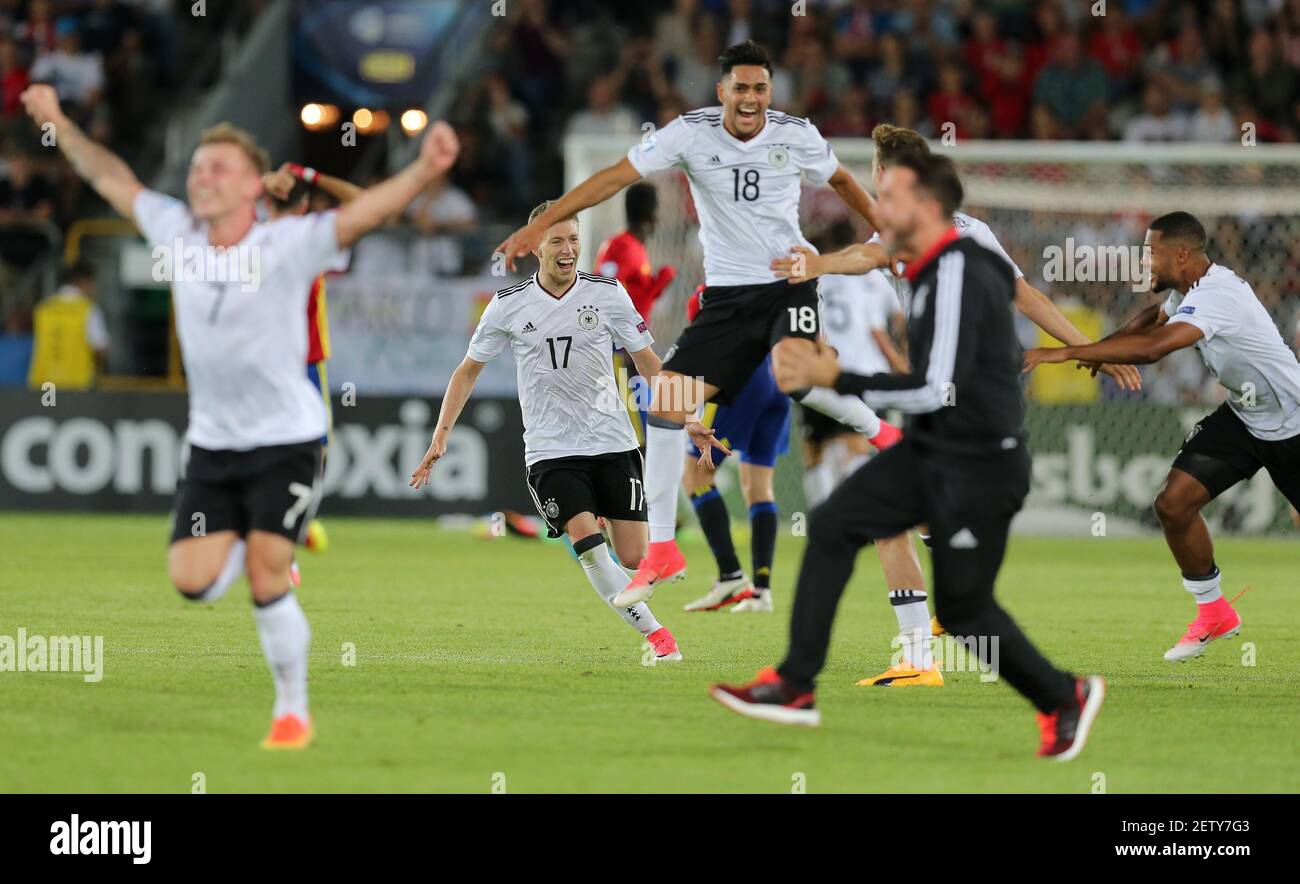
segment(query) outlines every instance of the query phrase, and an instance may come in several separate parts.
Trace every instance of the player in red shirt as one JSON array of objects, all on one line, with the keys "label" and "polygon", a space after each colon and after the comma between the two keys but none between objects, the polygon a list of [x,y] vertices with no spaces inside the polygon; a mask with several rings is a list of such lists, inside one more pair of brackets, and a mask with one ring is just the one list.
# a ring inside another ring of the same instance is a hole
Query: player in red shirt
[{"label": "player in red shirt", "polygon": [[625,199],[625,209],[628,226],[626,230],[606,240],[599,248],[595,261],[596,274],[618,279],[627,290],[639,314],[648,320],[654,303],[676,276],[676,268],[667,264],[653,274],[644,243],[652,234],[657,222],[657,194],[654,185],[647,182],[640,182],[628,188]]},{"label": "player in red shirt", "polygon": [[[625,198],[626,230],[604,241],[598,250],[594,266],[597,274],[618,279],[624,285],[638,313],[648,322],[655,302],[676,277],[676,267],[664,265],[656,272],[652,272],[648,254],[644,243],[652,234],[657,222],[657,193],[654,185],[648,182],[638,182],[627,189]],[[620,350],[615,371],[621,386],[626,385],[621,391],[625,402],[630,402],[628,391],[637,375],[631,360]],[[649,403],[649,389],[644,380],[635,401],[640,419],[633,421],[640,439],[644,441],[644,422]]]}]

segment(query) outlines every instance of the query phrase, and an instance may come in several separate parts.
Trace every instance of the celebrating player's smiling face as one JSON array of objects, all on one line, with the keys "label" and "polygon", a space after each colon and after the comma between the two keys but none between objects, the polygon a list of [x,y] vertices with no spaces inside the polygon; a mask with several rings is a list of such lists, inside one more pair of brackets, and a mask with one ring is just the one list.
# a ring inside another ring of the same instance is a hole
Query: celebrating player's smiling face
[{"label": "celebrating player's smiling face", "polygon": [[742,140],[746,140],[759,132],[765,123],[766,112],[771,102],[771,75],[763,65],[737,65],[728,73],[724,75],[717,85],[717,97],[724,110],[723,123],[728,132]]},{"label": "celebrating player's smiling face", "polygon": [[1145,238],[1142,262],[1151,282],[1151,291],[1157,292],[1172,288],[1181,290],[1185,287],[1179,285],[1180,277],[1178,263],[1179,252],[1183,251],[1184,263],[1188,254],[1182,247],[1186,245],[1175,240],[1166,242],[1162,232],[1147,230]]},{"label": "celebrating player's smiling face", "polygon": [[213,143],[200,146],[193,155],[187,178],[187,192],[190,208],[194,215],[201,220],[210,221],[246,208],[251,209],[263,190],[259,171],[239,146],[228,143]]},{"label": "celebrating player's smiling face", "polygon": [[539,248],[534,253],[538,258],[543,281],[550,282],[553,286],[566,287],[575,277],[580,248],[579,226],[575,218],[565,221],[558,222],[546,230]]}]

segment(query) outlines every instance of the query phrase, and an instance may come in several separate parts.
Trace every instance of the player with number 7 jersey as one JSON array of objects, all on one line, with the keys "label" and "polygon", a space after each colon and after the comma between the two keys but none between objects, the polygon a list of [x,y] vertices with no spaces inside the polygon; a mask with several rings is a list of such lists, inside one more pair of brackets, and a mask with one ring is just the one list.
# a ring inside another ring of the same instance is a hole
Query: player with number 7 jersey
[{"label": "player with number 7 jersey", "polygon": [[306,691],[311,630],[290,583],[296,537],[311,514],[326,419],[323,403],[303,370],[308,354],[307,299],[311,280],[339,262],[342,251],[405,207],[431,181],[448,171],[460,151],[454,131],[443,121],[429,127],[414,162],[335,211],[259,222],[256,211],[270,159],[250,134],[226,122],[203,132],[188,166],[185,201],[147,189],[123,160],[89,138],[62,110],[54,87],[39,83],[24,90],[21,102],[38,126],[52,125],[58,133],[58,148],[70,165],[116,212],[135,223],[152,249],[157,276],[171,283],[173,313],[189,390],[189,460],[176,497],[168,559],[170,580],[185,598],[205,604],[219,599],[242,574],[248,575],[260,643],[275,685],[272,727],[261,745],[269,749],[304,749],[314,738]]},{"label": "player with number 7 jersey", "polygon": [[[449,437],[485,364],[510,348],[517,366],[517,385],[524,426],[525,461],[528,490],[552,538],[566,536],[591,585],[605,603],[648,642],[656,663],[683,659],[671,632],[657,621],[646,604],[613,605],[629,578],[619,563],[634,569],[647,552],[646,505],[639,445],[613,371],[613,350],[625,348],[642,377],[655,377],[661,361],[651,348],[653,338],[622,284],[615,279],[577,271],[581,243],[577,218],[568,216],[547,227],[535,253],[541,266],[530,278],[497,292],[486,308],[471,339],[465,358],[453,373],[443,399],[431,445],[410,479],[414,489],[425,485],[434,466],[447,450]],[[533,210],[531,222],[551,206],[547,201]],[[614,555],[601,528],[607,528]]]}]

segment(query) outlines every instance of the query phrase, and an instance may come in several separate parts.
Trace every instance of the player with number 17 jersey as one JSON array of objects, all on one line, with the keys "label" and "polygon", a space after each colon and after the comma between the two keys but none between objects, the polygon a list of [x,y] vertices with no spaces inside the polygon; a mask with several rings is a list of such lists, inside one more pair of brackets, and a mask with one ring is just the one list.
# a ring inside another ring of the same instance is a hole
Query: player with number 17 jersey
[{"label": "player with number 17 jersey", "polygon": [[[447,450],[449,436],[485,364],[509,348],[514,356],[523,422],[527,486],[551,538],[566,536],[591,585],[606,604],[653,647],[656,662],[680,661],[682,655],[670,631],[657,622],[645,602],[614,605],[613,601],[626,584],[627,574],[618,563],[633,567],[644,557],[647,545],[646,501],[638,442],[614,376],[612,353],[623,347],[642,377],[655,377],[661,366],[647,327],[620,281],[576,270],[581,248],[578,219],[570,216],[548,226],[536,251],[540,269],[526,280],[499,291],[483,313],[463,360],[451,376],[429,449],[410,479],[416,489],[427,483],[430,471]],[[536,206],[529,221],[541,216],[552,203]]]}]

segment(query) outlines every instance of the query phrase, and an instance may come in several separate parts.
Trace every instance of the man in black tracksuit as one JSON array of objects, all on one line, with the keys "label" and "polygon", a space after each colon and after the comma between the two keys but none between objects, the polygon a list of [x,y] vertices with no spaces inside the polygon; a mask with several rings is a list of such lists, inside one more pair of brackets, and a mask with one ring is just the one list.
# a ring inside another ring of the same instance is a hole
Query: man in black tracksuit
[{"label": "man in black tracksuit", "polygon": [[1010,314],[1014,290],[1012,271],[1001,257],[959,234],[950,221],[961,200],[961,186],[951,162],[940,155],[916,155],[888,168],[879,188],[885,240],[903,260],[912,291],[909,315],[909,373],[858,376],[842,372],[828,346],[783,365],[776,378],[784,390],[826,385],[841,393],[862,395],[874,409],[898,408],[908,415],[903,439],[851,475],[811,516],[791,622],[790,646],[785,662],[742,687],[714,686],[712,696],[736,712],[783,723],[815,725],[821,720],[813,702],[813,682],[824,666],[836,609],[861,546],[928,522],[930,526],[936,612],[939,621],[1039,709],[1043,741],[1039,753],[1067,760],[1080,752],[1105,690],[1101,678],[1078,679],[1048,663],[994,598],[994,583],[1004,555],[1011,521],[1029,490],[1030,461],[1023,424],[1022,357]]}]

